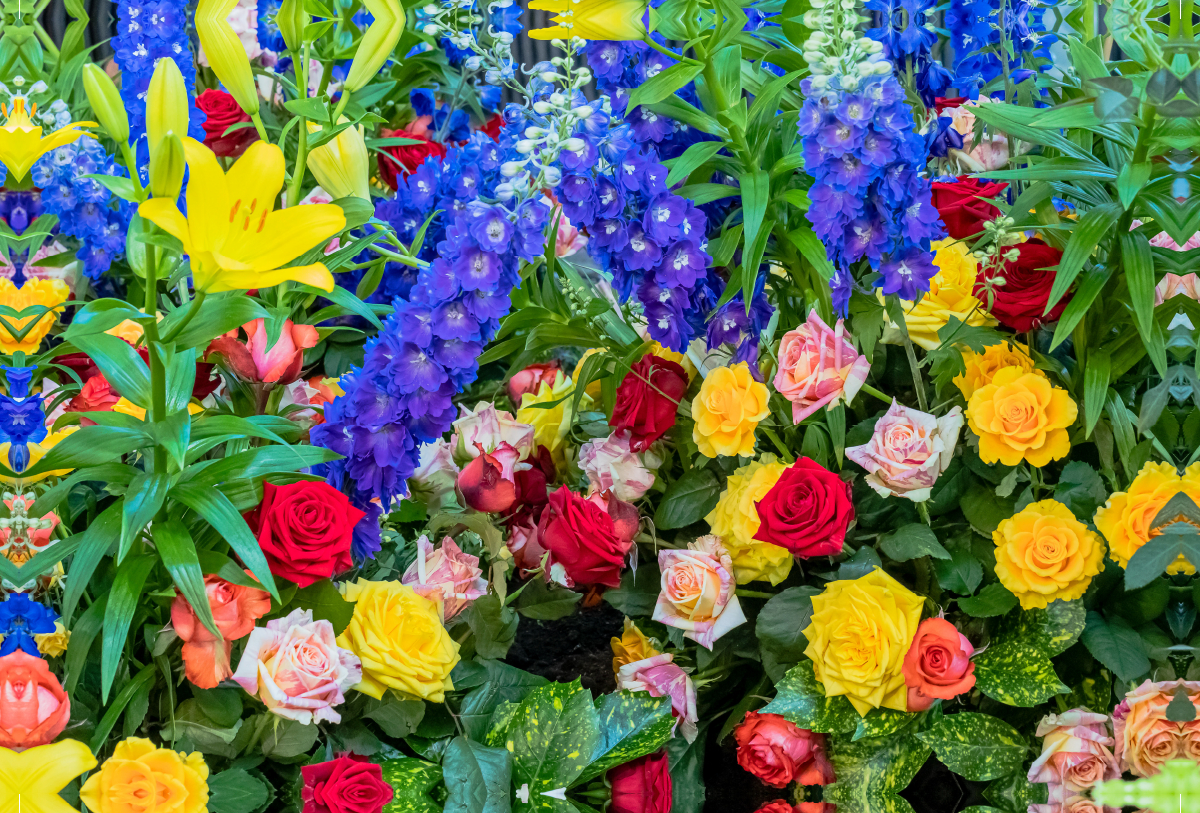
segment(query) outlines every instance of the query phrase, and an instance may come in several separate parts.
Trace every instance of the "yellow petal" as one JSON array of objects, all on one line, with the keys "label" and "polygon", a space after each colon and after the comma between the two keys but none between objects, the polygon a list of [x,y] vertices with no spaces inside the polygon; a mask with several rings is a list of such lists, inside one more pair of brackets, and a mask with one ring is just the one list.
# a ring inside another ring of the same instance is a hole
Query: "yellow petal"
[{"label": "yellow petal", "polygon": [[322,263],[281,269],[262,272],[246,271],[222,271],[215,276],[207,292],[216,292],[270,287],[285,281],[293,281],[312,286],[328,292],[333,290],[334,284],[333,276]]},{"label": "yellow petal", "polygon": [[139,215],[153,223],[183,243],[185,251],[190,254],[191,252],[188,222],[178,208],[175,201],[162,198],[153,198],[142,203],[138,209]]},{"label": "yellow petal", "polygon": [[187,186],[186,197],[188,213],[188,226],[192,241],[189,253],[217,252],[222,249],[230,229],[230,216],[233,202],[226,177],[214,153],[195,139],[184,138],[184,148],[190,174]]},{"label": "yellow petal", "polygon": [[19,753],[0,747],[0,809],[30,813],[78,813],[58,795],[59,791],[80,774],[95,767],[98,762],[85,744],[76,740],[63,740],[53,744],[35,747]]},{"label": "yellow petal", "polygon": [[273,212],[267,218],[263,229],[238,257],[260,271],[273,270],[285,264],[311,248],[322,245],[345,228],[345,216],[341,208],[333,204],[316,204],[295,207]]}]

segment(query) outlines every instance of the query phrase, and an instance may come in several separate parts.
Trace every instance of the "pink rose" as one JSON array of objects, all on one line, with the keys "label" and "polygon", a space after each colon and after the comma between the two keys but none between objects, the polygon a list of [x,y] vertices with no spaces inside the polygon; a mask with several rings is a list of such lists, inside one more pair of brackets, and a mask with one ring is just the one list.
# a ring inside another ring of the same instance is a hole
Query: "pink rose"
[{"label": "pink rose", "polygon": [[444,538],[439,549],[435,549],[427,536],[423,535],[418,540],[418,556],[401,578],[401,583],[412,586],[419,595],[441,602],[444,622],[448,622],[469,606],[471,602],[485,595],[488,584],[479,567],[479,557],[464,553],[450,536]]},{"label": "pink rose", "polygon": [[559,221],[558,232],[556,238],[556,256],[561,258],[573,255],[586,247],[588,243],[588,237],[582,233],[563,216]]},{"label": "pink rose", "polygon": [[693,742],[698,733],[696,724],[698,720],[695,688],[690,678],[682,668],[673,663],[673,654],[661,653],[648,658],[621,666],[617,674],[617,690],[636,692],[647,692],[653,697],[669,697],[679,730],[688,742]]},{"label": "pink rose", "polygon": [[1200,302],[1200,277],[1193,273],[1182,276],[1171,273],[1167,273],[1155,288],[1155,306],[1160,305],[1167,300],[1177,296],[1182,295]]},{"label": "pink rose", "polygon": [[593,489],[600,491],[612,491],[620,500],[631,501],[642,497],[655,482],[655,475],[646,468],[639,456],[630,450],[630,435],[628,431],[615,431],[607,438],[593,439],[582,445],[579,452],[579,465],[586,475]]},{"label": "pink rose", "polygon": [[821,734],[799,728],[778,714],[752,712],[747,713],[745,719],[733,731],[737,747],[737,760],[740,766],[771,787],[783,788],[795,780],[803,785],[827,785],[835,779],[833,769],[825,754],[825,737]]},{"label": "pink rose", "polygon": [[[1061,786],[1050,785],[1047,803],[1029,805],[1027,813],[1121,813],[1120,809],[1107,806],[1103,806],[1088,798],[1068,791]],[[1150,813],[1148,810],[1142,813]]]},{"label": "pink rose", "polygon": [[454,422],[454,435],[451,440],[455,460],[461,465],[483,453],[490,453],[503,443],[507,443],[517,450],[519,460],[526,460],[534,450],[534,428],[516,421],[510,413],[496,410],[493,404],[480,402],[473,411],[462,406],[459,419]]},{"label": "pink rose", "polygon": [[259,696],[271,712],[306,725],[323,721],[338,723],[342,717],[332,708],[345,701],[344,692],[362,680],[360,659],[350,651],[336,645],[333,625],[327,620],[313,620],[311,610],[297,608],[284,618],[268,621],[265,628],[256,628],[251,632],[233,679],[250,694]]},{"label": "pink rose", "polygon": [[[526,576],[530,572],[540,567],[542,558],[547,552],[539,543],[537,523],[532,521],[528,524],[516,525],[510,528],[506,545],[513,557],[516,566],[522,576]],[[548,581],[550,578],[549,568],[545,575]]]},{"label": "pink rose", "polygon": [[1094,713],[1082,708],[1077,708],[1061,714],[1049,714],[1038,724],[1036,735],[1043,738],[1042,753],[1029,768],[1028,777],[1030,782],[1062,786],[1073,794],[1082,793],[1102,781],[1117,778],[1122,775],[1111,749],[1115,740],[1109,736],[1107,715]]},{"label": "pink rose", "polygon": [[708,535],[698,539],[682,551],[668,549],[659,551],[659,565],[661,573],[661,587],[652,616],[653,620],[685,631],[683,635],[710,650],[717,639],[746,621],[735,592],[736,585],[731,558],[718,536]]},{"label": "pink rose", "polygon": [[882,496],[900,496],[915,502],[922,502],[929,499],[932,487],[951,462],[963,422],[961,410],[957,405],[941,418],[900,405],[893,400],[891,407],[876,424],[872,437],[867,444],[845,449],[846,457],[868,470],[867,483]]},{"label": "pink rose", "polygon": [[793,404],[793,421],[797,424],[823,407],[835,405],[840,401],[851,402],[865,381],[870,368],[868,360],[859,354],[845,338],[843,320],[839,319],[833,329],[829,328],[813,309],[804,324],[784,335],[779,346],[779,368],[774,380],[775,389]]},{"label": "pink rose", "polygon": [[507,391],[511,400],[519,407],[521,403],[522,397],[525,393],[537,394],[543,382],[552,388],[557,375],[561,370],[559,363],[553,360],[549,362],[531,364],[513,375],[508,382]]},{"label": "pink rose", "polygon": [[1127,695],[1113,712],[1115,755],[1121,768],[1141,777],[1156,775],[1164,762],[1179,757],[1200,760],[1200,720],[1184,723],[1172,722],[1166,718],[1166,708],[1174,698],[1175,691],[1182,686],[1193,705],[1200,706],[1200,682],[1182,680],[1154,682],[1147,680]]},{"label": "pink rose", "polygon": [[453,459],[452,448],[446,440],[440,438],[434,442],[422,445],[417,468],[409,479],[408,483],[415,499],[419,499],[432,509],[441,507],[448,502],[457,504],[456,481],[460,470]]},{"label": "pink rose", "polygon": [[282,331],[274,344],[270,345],[264,319],[258,319],[244,324],[241,329],[247,337],[245,342],[239,341],[237,329],[213,340],[208,349],[208,353],[218,353],[224,357],[231,370],[240,378],[250,382],[288,384],[299,377],[303,362],[304,350],[315,346],[319,340],[316,328],[310,325],[297,325],[286,319]]}]

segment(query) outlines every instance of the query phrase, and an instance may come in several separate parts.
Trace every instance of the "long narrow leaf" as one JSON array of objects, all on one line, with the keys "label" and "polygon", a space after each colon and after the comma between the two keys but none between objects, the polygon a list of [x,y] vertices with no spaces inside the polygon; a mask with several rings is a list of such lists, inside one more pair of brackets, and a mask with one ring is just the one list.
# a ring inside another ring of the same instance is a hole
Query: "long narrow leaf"
[{"label": "long narrow leaf", "polygon": [[114,503],[99,515],[81,535],[70,568],[71,578],[67,579],[64,590],[62,615],[64,623],[74,631],[70,625],[70,621],[80,598],[87,587],[100,561],[119,539],[121,516],[121,503]]},{"label": "long narrow leaf", "polygon": [[142,593],[145,582],[156,561],[156,557],[149,555],[141,555],[127,559],[118,570],[112,588],[109,592],[105,612],[102,639],[101,674],[101,699],[106,703],[124,652],[124,645],[137,608],[142,602]]},{"label": "long narrow leaf", "polygon": [[193,609],[201,623],[218,638],[222,636],[214,621],[204,585],[204,575],[199,561],[195,544],[183,523],[174,517],[156,524],[153,532],[155,546],[165,567],[171,575],[176,585]]},{"label": "long narrow leaf", "polygon": [[1112,230],[1122,213],[1122,209],[1118,203],[1113,202],[1092,209],[1083,215],[1077,223],[1065,248],[1057,270],[1054,283],[1044,313],[1048,314],[1068,290],[1104,235]]},{"label": "long narrow leaf", "polygon": [[278,601],[279,594],[264,554],[245,520],[228,497],[219,491],[189,483],[182,483],[172,488],[170,495],[199,515],[220,534],[272,596]]}]

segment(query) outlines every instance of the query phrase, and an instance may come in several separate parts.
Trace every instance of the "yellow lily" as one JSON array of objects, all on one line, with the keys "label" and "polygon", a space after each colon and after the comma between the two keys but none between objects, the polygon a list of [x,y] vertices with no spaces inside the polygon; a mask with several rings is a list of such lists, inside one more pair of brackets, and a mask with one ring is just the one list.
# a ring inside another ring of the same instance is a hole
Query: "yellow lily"
[{"label": "yellow lily", "polygon": [[[79,122],[66,125],[43,138],[41,127],[33,123],[23,97],[15,97],[11,114],[4,105],[0,103],[0,112],[7,116],[6,122],[0,129],[0,161],[8,170],[10,180],[19,180],[25,177],[39,158],[51,150],[72,143],[82,136],[95,136],[74,128],[97,126],[96,122]],[[36,115],[36,103],[31,110]]]},{"label": "yellow lily", "polygon": [[580,38],[588,40],[632,41],[644,39],[647,33],[645,19],[648,4],[643,0],[535,0],[529,3],[529,9],[551,11],[556,27],[539,29],[529,31],[529,37],[542,40]]},{"label": "yellow lily", "polygon": [[97,766],[97,761],[87,746],[80,741],[67,739],[53,744],[38,746],[19,753],[6,748],[0,748],[0,813],[79,813],[59,796],[59,792],[77,776]]},{"label": "yellow lily", "polygon": [[[308,157],[308,165],[321,187],[335,199],[350,196],[355,196],[370,201],[369,159],[362,126],[349,126],[331,140],[311,151]],[[310,134],[318,132],[321,126],[309,120],[307,127]],[[339,119],[339,125],[349,120],[344,116]]]},{"label": "yellow lily", "polygon": [[322,245],[345,228],[345,217],[340,207],[332,204],[315,204],[274,211],[274,204],[284,183],[284,157],[280,148],[267,142],[255,141],[225,174],[212,151],[190,137],[183,140],[190,176],[186,191],[188,217],[182,214],[173,199],[153,198],[139,205],[139,214],[182,242],[189,257],[196,290],[209,293],[269,287],[291,279],[330,292],[334,286],[333,277],[322,262],[300,267],[282,267],[314,246]]},{"label": "yellow lily", "polygon": [[354,57],[343,86],[347,91],[352,92],[362,88],[377,74],[393,51],[407,24],[405,9],[398,0],[363,0],[363,5],[375,18],[364,33]]},{"label": "yellow lily", "polygon": [[259,98],[250,63],[241,41],[229,22],[228,17],[237,5],[238,0],[199,0],[195,14],[196,27],[199,40],[210,65],[217,77],[246,113],[252,117],[257,116],[259,111]]}]

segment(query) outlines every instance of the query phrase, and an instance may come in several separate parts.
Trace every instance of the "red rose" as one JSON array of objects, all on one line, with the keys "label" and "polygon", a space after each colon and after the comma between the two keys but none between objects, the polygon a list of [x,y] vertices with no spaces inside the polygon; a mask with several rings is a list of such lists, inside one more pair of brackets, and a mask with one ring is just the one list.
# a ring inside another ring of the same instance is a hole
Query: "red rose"
[{"label": "red rose", "polygon": [[[1053,269],[1061,260],[1062,252],[1035,238],[1014,246],[1019,255],[1015,262],[1005,262],[1003,271],[998,274],[993,270],[985,271],[977,283],[975,294],[982,302],[985,308],[1002,324],[1020,332],[1029,331],[1044,323],[1058,320],[1071,297],[1069,293],[1059,300],[1048,315],[1043,315],[1056,275]],[[990,303],[984,288],[984,278],[1003,277],[1005,284],[993,286]]]},{"label": "red rose", "polygon": [[964,176],[956,182],[931,182],[932,201],[951,237],[957,240],[970,238],[983,231],[983,223],[998,217],[1001,213],[997,206],[977,198],[997,198],[1007,187],[1007,183],[985,182]]},{"label": "red rose", "polygon": [[548,485],[556,479],[556,471],[551,452],[544,446],[538,445],[536,451],[525,461],[531,467],[515,473],[516,499],[513,504],[515,509],[506,521],[510,528],[519,525],[536,525],[542,509],[548,502]]},{"label": "red rose", "polygon": [[420,141],[418,144],[382,147],[378,159],[379,178],[393,190],[398,189],[398,175],[402,173],[406,175],[414,171],[430,156],[435,156],[440,160],[446,156],[446,148],[444,144],[430,140],[424,131],[425,127],[415,129],[391,130],[384,128],[380,131],[382,138],[400,137]]},{"label": "red rose", "polygon": [[672,805],[672,785],[666,751],[660,751],[608,770],[607,776],[612,792],[609,813],[670,813]]},{"label": "red rose", "polygon": [[778,799],[773,801],[765,803],[756,810],[755,813],[794,813],[794,809],[792,804],[782,799]]},{"label": "red rose", "polygon": [[678,405],[688,389],[689,381],[686,371],[677,363],[648,353],[630,369],[617,390],[611,424],[614,429],[628,429],[631,434],[630,449],[636,452],[643,451],[675,425]]},{"label": "red rose", "polygon": [[381,766],[356,755],[349,754],[327,762],[303,766],[301,770],[303,783],[300,796],[304,804],[303,813],[380,813],[383,807],[393,801],[394,793],[393,787],[382,779]]},{"label": "red rose", "polygon": [[[103,375],[99,373],[85,380],[79,394],[73,397],[63,409],[67,412],[78,412],[111,411],[113,406],[119,401],[120,396]],[[91,425],[95,422],[83,417],[80,425]]]},{"label": "red rose", "polygon": [[825,785],[833,780],[832,768],[825,754],[825,736],[798,727],[780,715],[767,713],[750,712],[734,731],[739,765],[765,783],[781,789],[795,780],[805,785]]},{"label": "red rose", "polygon": [[226,135],[228,128],[236,124],[251,122],[251,117],[245,113],[230,94],[218,89],[207,89],[196,98],[196,107],[205,113],[207,117],[203,125],[205,133],[204,144],[219,157],[233,157],[240,156],[250,144],[259,138],[255,127],[246,127],[238,129]]},{"label": "red rose", "polygon": [[557,374],[561,369],[557,360],[548,362],[532,364],[515,374],[508,382],[507,389],[511,400],[519,407],[524,393],[531,393],[536,394],[543,382],[552,388]]},{"label": "red rose", "polygon": [[809,458],[802,458],[785,470],[777,482],[756,506],[761,525],[753,538],[785,548],[797,556],[807,558],[841,553],[846,532],[855,515],[849,483]]},{"label": "red rose", "polygon": [[969,101],[967,97],[935,97],[934,104],[934,108],[939,115],[947,109],[956,108]]},{"label": "red rose", "polygon": [[603,584],[614,588],[618,586],[626,555],[632,546],[638,523],[637,508],[611,496],[607,498],[598,494],[586,499],[563,486],[549,495],[548,503],[542,511],[538,526],[538,540],[542,547],[550,552],[553,564],[561,565],[572,583],[582,585]]},{"label": "red rose", "polygon": [[484,452],[481,444],[476,444],[480,453],[459,474],[457,484],[468,506],[478,511],[489,513],[503,513],[512,507],[517,497],[517,487],[513,467],[518,461],[519,452],[507,442],[503,442],[491,453]]},{"label": "red rose", "polygon": [[504,116],[497,113],[488,120],[479,130],[487,135],[494,141],[498,142],[500,134],[505,124]]},{"label": "red rose", "polygon": [[344,494],[324,482],[303,481],[281,486],[265,483],[262,503],[246,517],[256,534],[273,574],[293,582],[303,588],[351,567],[350,552],[354,526],[365,516],[364,512],[353,506]]}]

